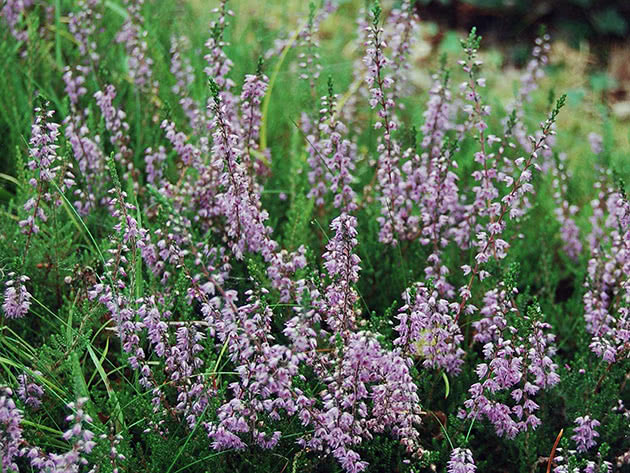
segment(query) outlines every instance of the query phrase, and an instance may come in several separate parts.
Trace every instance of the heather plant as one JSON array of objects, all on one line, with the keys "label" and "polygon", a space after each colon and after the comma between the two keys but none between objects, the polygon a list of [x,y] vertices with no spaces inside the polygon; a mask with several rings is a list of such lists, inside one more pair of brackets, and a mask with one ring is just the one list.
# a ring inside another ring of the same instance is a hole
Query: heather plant
[{"label": "heather plant", "polygon": [[[542,31],[510,96],[500,95],[501,76],[487,65],[482,39],[475,28],[461,40],[461,48],[418,65],[411,59],[424,31],[412,2],[350,4],[331,1],[312,2],[284,27],[250,17],[247,2],[214,1],[212,9],[186,2],[64,0],[52,2],[7,0],[0,11],[4,81],[0,88],[1,163],[0,463],[4,472],[300,471],[599,472],[630,470],[630,205],[625,188],[627,151],[606,114],[571,129],[563,117],[586,112],[554,86],[564,72],[552,63],[553,38]],[[425,71],[428,82],[420,87],[412,80],[416,71]],[[341,44],[356,46],[339,63]]]}]

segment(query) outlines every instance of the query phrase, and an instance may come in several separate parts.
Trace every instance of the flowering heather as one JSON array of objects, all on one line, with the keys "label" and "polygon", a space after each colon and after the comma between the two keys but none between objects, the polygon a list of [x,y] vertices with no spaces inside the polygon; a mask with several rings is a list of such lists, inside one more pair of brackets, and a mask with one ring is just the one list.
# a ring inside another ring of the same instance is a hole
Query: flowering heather
[{"label": "flowering heather", "polygon": [[26,30],[22,28],[19,24],[27,10],[27,9],[33,5],[33,0],[6,0],[3,4],[0,14],[6,23],[12,35],[19,41],[26,41],[28,38],[28,34]]},{"label": "flowering heather", "polygon": [[443,368],[448,372],[457,374],[461,369],[465,353],[460,346],[463,340],[460,329],[452,316],[452,308],[448,301],[440,298],[437,290],[419,284],[407,291],[403,297],[408,303],[400,309],[400,313],[397,317],[401,323],[395,328],[401,336],[393,342],[397,345],[401,345],[413,355],[424,358],[423,366],[435,368]]},{"label": "flowering heather", "polygon": [[20,455],[20,450],[22,439],[22,427],[21,423],[23,418],[22,412],[17,408],[13,397],[13,393],[10,388],[2,387],[0,390],[0,438],[2,440],[0,448],[1,462],[3,471],[9,471],[9,469],[17,470],[17,465],[15,461]]},{"label": "flowering heather", "polygon": [[[259,149],[260,131],[262,116],[261,104],[267,90],[269,79],[262,71],[262,62],[259,62],[257,74],[249,74],[245,76],[244,82],[240,98],[240,105],[242,112],[243,139],[244,157],[245,161],[250,173],[265,174],[269,166],[267,155],[264,160],[255,156]],[[252,179],[252,185],[256,181]]]},{"label": "flowering heather", "polygon": [[93,68],[98,64],[100,57],[96,40],[97,24],[103,16],[99,10],[98,0],[78,0],[76,11],[70,12],[69,19],[68,29],[78,44],[79,52],[82,57],[82,62]]},{"label": "flowering heather", "polygon": [[510,105],[508,110],[512,113],[512,121],[509,125],[511,135],[527,150],[531,149],[531,145],[528,141],[528,133],[524,121],[526,113],[524,108],[527,102],[530,102],[533,92],[540,86],[538,85],[545,74],[545,67],[549,62],[548,56],[551,48],[550,43],[550,37],[547,33],[535,39],[535,44],[532,50],[530,59],[520,79],[520,86],[515,101]]},{"label": "flowering heather", "polygon": [[[388,20],[391,30],[386,40],[392,51],[392,74],[395,78],[394,83],[395,95],[401,95],[404,91],[404,87],[407,81],[407,77],[409,73],[410,65],[407,59],[417,37],[419,30],[419,23],[414,10],[413,3],[407,0],[401,2],[400,6],[392,11]],[[402,103],[397,106],[401,107]]]},{"label": "flowering heather", "polygon": [[358,282],[360,267],[360,258],[352,251],[357,244],[357,223],[355,217],[343,213],[331,222],[331,228],[335,233],[327,245],[326,252],[322,255],[327,273],[334,282],[327,287],[325,293],[327,307],[325,320],[334,333],[346,334],[356,328],[355,312],[353,307],[359,298],[351,286]]},{"label": "flowering heather", "polygon": [[368,70],[366,80],[370,94],[369,104],[372,109],[376,109],[379,119],[373,127],[383,130],[377,150],[379,156],[376,174],[376,178],[381,192],[381,216],[379,220],[381,227],[380,239],[383,243],[396,244],[399,235],[405,232],[404,211],[401,207],[406,203],[403,188],[403,182],[399,165],[400,157],[400,146],[392,134],[399,127],[394,115],[395,102],[388,92],[394,84],[394,78],[385,71],[391,61],[385,56],[384,49],[386,45],[383,38],[384,32],[380,22],[381,9],[377,4],[371,12],[371,23],[367,28],[366,54],[364,62]]},{"label": "flowering heather", "polygon": [[511,44],[502,45],[502,54],[487,53],[475,28],[453,51],[454,33],[424,26],[416,1],[370,1],[357,10],[350,2],[324,1],[283,3],[218,0],[214,2],[85,0],[47,2],[5,1],[0,12],[4,80],[0,85],[0,140],[5,158],[0,162],[0,458],[2,472],[168,472],[371,471],[472,473],[517,471],[622,472],[629,462],[630,336],[630,205],[627,194],[626,139],[612,113],[599,115],[618,94],[597,90],[595,77],[575,84],[574,61],[555,61],[553,36],[541,33],[521,71],[510,76]]},{"label": "flowering heather", "polygon": [[127,61],[128,71],[131,79],[141,91],[146,92],[155,91],[157,85],[152,78],[153,59],[149,56],[147,39],[148,33],[142,30],[143,26],[143,18],[141,12],[144,0],[125,1],[127,9],[127,17],[121,29],[116,36],[116,42],[123,44],[127,54]]},{"label": "flowering heather", "polygon": [[12,279],[7,280],[5,284],[4,298],[2,307],[5,314],[8,318],[20,318],[24,316],[28,313],[31,303],[31,295],[26,288],[25,284],[30,278],[24,275],[20,276],[16,276],[15,273],[11,273],[7,276]]},{"label": "flowering heather", "polygon": [[184,112],[188,118],[191,128],[196,129],[201,127],[200,116],[200,111],[198,106],[189,94],[189,89],[195,78],[191,62],[189,57],[183,55],[189,40],[185,35],[180,37],[173,37],[171,40],[171,60],[170,71],[173,75],[176,81],[172,88],[173,93],[180,97],[179,102]]},{"label": "flowering heather", "polygon": [[27,218],[18,223],[26,235],[37,234],[40,230],[39,224],[47,221],[48,217],[44,209],[44,202],[50,202],[52,198],[50,184],[56,177],[58,170],[57,139],[59,135],[59,125],[51,120],[55,111],[35,108],[36,118],[31,129],[30,148],[30,159],[27,167],[35,174],[28,182],[35,189],[35,195],[24,204],[24,210],[29,214]]},{"label": "flowering heather", "polygon": [[608,216],[604,223],[604,228],[598,228],[594,219],[591,241],[595,241],[593,234],[599,233],[600,244],[592,249],[592,256],[588,263],[588,276],[584,284],[586,291],[583,296],[584,306],[584,315],[587,330],[592,336],[591,349],[606,362],[613,363],[620,357],[630,357],[630,314],[626,305],[630,299],[630,278],[630,238],[630,204],[624,195],[618,192],[611,192],[603,205],[607,206]]},{"label": "flowering heather", "polygon": [[130,160],[132,151],[128,145],[130,140],[128,135],[129,125],[126,120],[126,115],[124,111],[115,107],[113,102],[117,94],[115,87],[109,83],[104,90],[97,91],[94,95],[95,100],[103,116],[106,127],[110,134],[110,141],[116,148],[115,158],[120,161],[124,169],[132,170],[133,166]]},{"label": "flowering heather", "polygon": [[568,191],[567,183],[568,177],[565,167],[566,155],[561,154],[558,158],[559,162],[551,171],[553,178],[553,186],[555,190],[554,196],[554,200],[556,204],[555,214],[557,219],[561,226],[561,237],[564,242],[564,250],[569,257],[575,261],[582,252],[582,243],[580,240],[580,233],[575,221],[574,217],[578,210],[577,206],[569,204],[566,198]]},{"label": "flowering heather", "polygon": [[448,473],[474,473],[476,470],[476,468],[471,451],[468,449],[458,448],[454,448],[451,453],[450,459],[447,465],[447,469]]},{"label": "flowering heather", "polygon": [[[17,392],[19,397],[26,405],[35,409],[39,408],[41,405],[41,399],[44,393],[44,391],[41,386],[34,381],[32,377],[24,373],[18,377],[18,390]],[[36,371],[32,374],[42,377],[42,372]]]},{"label": "flowering heather", "polygon": [[[560,381],[557,364],[552,359],[556,352],[554,335],[546,332],[551,328],[549,324],[540,321],[542,315],[535,306],[527,315],[520,314],[516,308],[513,314],[522,319],[521,324],[508,324],[507,320],[500,315],[504,310],[504,306],[513,304],[508,291],[502,291],[498,294],[486,296],[486,303],[491,302],[494,307],[487,313],[494,316],[490,326],[488,322],[490,333],[485,338],[490,338],[483,347],[483,354],[487,362],[477,364],[476,371],[479,381],[469,388],[469,397],[464,404],[468,412],[461,414],[470,417],[485,417],[494,425],[497,435],[513,438],[520,432],[536,428],[542,423],[537,414],[540,406],[532,399],[542,390],[548,390]],[[511,400],[506,403],[493,398],[501,391],[509,392]],[[521,330],[517,329],[517,325],[521,325]]]},{"label": "flowering heather", "polygon": [[571,438],[576,442],[578,452],[583,452],[591,448],[597,444],[595,438],[599,437],[599,433],[594,429],[600,426],[600,422],[595,419],[590,419],[588,415],[583,417],[579,417],[575,420],[576,426],[574,429],[574,434]]},{"label": "flowering heather", "polygon": [[352,177],[351,173],[354,168],[354,161],[356,157],[356,147],[347,138],[347,128],[337,116],[336,110],[337,104],[337,98],[332,89],[332,83],[329,79],[328,90],[328,95],[321,98],[320,115],[314,131],[306,137],[309,144],[309,155],[308,162],[311,169],[308,174],[309,183],[312,187],[307,196],[315,199],[316,205],[321,206],[325,205],[328,189],[334,193],[333,203],[335,207],[351,211],[356,207],[354,191],[351,186]]},{"label": "flowering heather", "polygon": [[72,442],[72,448],[63,454],[48,454],[38,447],[26,448],[25,456],[30,460],[30,466],[42,472],[53,471],[77,471],[83,465],[87,465],[88,461],[83,455],[88,455],[97,444],[93,441],[94,433],[87,429],[85,425],[92,422],[91,417],[85,412],[84,407],[87,402],[87,398],[82,398],[75,402],[69,402],[66,407],[74,412],[65,418],[66,423],[73,423],[70,429],[64,432],[62,436],[63,440]]}]

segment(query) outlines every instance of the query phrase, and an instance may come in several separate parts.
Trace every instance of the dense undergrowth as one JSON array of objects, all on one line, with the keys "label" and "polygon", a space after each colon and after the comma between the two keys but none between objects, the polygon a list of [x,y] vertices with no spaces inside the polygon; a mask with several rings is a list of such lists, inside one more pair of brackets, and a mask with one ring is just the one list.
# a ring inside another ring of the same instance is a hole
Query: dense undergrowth
[{"label": "dense undergrowth", "polygon": [[[0,326],[0,459],[3,471],[186,472],[202,471],[585,472],[630,471],[630,314],[630,207],[623,184],[629,175],[627,143],[596,93],[576,87],[569,57],[554,62],[550,37],[542,32],[524,69],[512,77],[484,54],[474,29],[455,51],[445,43],[421,66],[413,58],[423,28],[408,1],[358,8],[350,2],[316,1],[295,20],[292,6],[254,10],[249,2],[221,5],[206,18],[206,5],[185,2],[14,0],[4,2],[1,15],[0,160],[0,276],[3,287]],[[413,79],[421,71],[431,82],[424,89]]]}]

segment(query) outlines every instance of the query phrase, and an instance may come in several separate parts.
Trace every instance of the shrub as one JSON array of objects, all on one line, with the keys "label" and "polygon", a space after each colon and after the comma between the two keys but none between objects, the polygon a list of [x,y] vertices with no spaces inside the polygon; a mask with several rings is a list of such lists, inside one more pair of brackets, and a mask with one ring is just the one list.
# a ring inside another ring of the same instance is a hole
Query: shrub
[{"label": "shrub", "polygon": [[[592,134],[592,159],[575,163],[560,147],[555,133],[568,98],[540,90],[548,70],[550,39],[545,33],[537,40],[514,97],[502,103],[491,91],[497,80],[485,77],[478,33],[472,29],[454,66],[443,56],[423,106],[419,106],[408,78],[415,68],[409,57],[420,28],[410,1],[385,11],[377,4],[358,12],[357,56],[351,81],[342,74],[324,79],[320,28],[338,9],[332,1],[311,5],[308,19],[257,62],[246,41],[231,46],[233,14],[224,0],[215,11],[201,62],[198,35],[184,36],[177,26],[164,27],[179,7],[167,5],[154,17],[155,5],[82,0],[76,3],[7,2],[3,8],[3,50],[14,75],[2,87],[5,152],[10,158],[1,177],[8,182],[3,213],[0,434],[3,471],[111,471],[302,470],[483,471],[532,471],[555,465],[555,471],[606,471],[629,460],[627,373],[630,355],[630,208],[619,172],[611,172],[610,144]],[[292,59],[298,63],[292,87],[300,90],[299,119],[285,119],[292,88],[281,89],[277,73]],[[589,196],[575,195],[573,171],[589,168]],[[29,125],[10,116],[33,110]]]}]

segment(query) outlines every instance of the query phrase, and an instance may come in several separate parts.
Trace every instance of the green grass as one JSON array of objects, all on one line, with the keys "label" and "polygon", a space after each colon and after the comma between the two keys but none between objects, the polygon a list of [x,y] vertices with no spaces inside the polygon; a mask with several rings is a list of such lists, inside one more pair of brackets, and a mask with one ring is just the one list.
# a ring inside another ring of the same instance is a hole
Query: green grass
[{"label": "green grass", "polygon": [[[193,429],[165,415],[152,413],[151,394],[140,385],[138,371],[131,369],[107,310],[87,295],[95,283],[117,283],[101,278],[109,252],[120,242],[112,231],[113,220],[104,205],[87,216],[79,216],[70,193],[52,190],[60,205],[45,203],[49,220],[25,251],[25,240],[16,223],[24,217],[23,205],[33,192],[25,166],[34,108],[43,98],[50,102],[59,123],[71,112],[62,77],[64,67],[82,60],[68,28],[68,13],[77,9],[74,1],[55,0],[52,21],[39,6],[22,19],[30,34],[26,44],[16,42],[5,27],[0,28],[0,224],[0,284],[13,272],[30,275],[33,301],[28,317],[17,321],[0,316],[0,385],[16,386],[18,374],[26,373],[46,389],[42,408],[35,412],[26,406],[25,439],[50,451],[69,449],[60,436],[66,429],[67,403],[87,396],[92,430],[98,435],[120,434],[124,438],[118,450],[126,456],[123,472],[277,471],[342,471],[333,459],[299,447],[293,439],[308,432],[295,420],[282,418],[277,427],[287,434],[277,449],[214,452],[201,422]],[[451,445],[468,444],[479,459],[478,472],[529,471],[533,460],[548,453],[560,427],[566,428],[584,404],[607,425],[600,438],[619,454],[629,447],[621,414],[609,414],[611,400],[629,393],[618,389],[624,366],[608,371],[588,350],[589,339],[584,332],[582,297],[587,257],[573,263],[561,253],[550,176],[535,177],[536,203],[525,219],[508,228],[507,235],[515,238],[509,256],[477,290],[475,299],[502,279],[512,263],[520,263],[518,304],[527,308],[536,299],[558,337],[559,356],[569,366],[562,385],[540,400],[545,420],[539,430],[512,443],[496,438],[488,422],[467,423],[455,417],[475,379],[474,366],[483,358],[479,347],[472,345],[471,318],[461,320],[468,354],[462,375],[453,378],[435,370],[422,370],[419,359],[413,372],[427,417],[421,431],[426,455],[407,464],[403,447],[384,435],[363,444],[359,452],[375,471],[431,471],[432,464],[443,472]],[[315,98],[299,76],[296,30],[308,20],[308,2],[235,0],[229,3],[235,14],[226,31],[227,53],[234,64],[230,75],[240,87],[245,74],[255,73],[258,61],[281,37],[289,43],[263,65],[271,83],[264,101],[260,145],[271,157],[271,174],[264,184],[262,204],[269,212],[274,238],[290,251],[305,245],[309,266],[299,275],[319,281],[324,248],[331,236],[329,224],[337,211],[330,206],[322,212],[308,197],[307,139],[299,128],[302,113],[315,114],[330,76],[341,105],[356,97],[361,103],[348,130],[360,153],[353,185],[359,192],[373,177],[377,133],[371,125],[378,119],[365,103],[365,84],[353,78],[354,61],[364,53],[354,48],[356,17],[364,1],[342,1],[338,12],[322,23],[320,37],[321,71]],[[117,85],[116,106],[126,112],[136,168],[144,169],[144,149],[166,145],[168,156],[165,167],[168,177],[179,176],[178,160],[158,123],[167,116],[192,139],[197,141],[171,88],[175,81],[170,71],[170,37],[185,34],[191,43],[187,52],[196,76],[189,95],[202,105],[209,96],[204,57],[214,1],[148,2],[143,11],[154,77],[159,85],[157,94],[141,94],[129,79],[124,48],[113,40],[128,13],[118,0],[99,3],[103,15],[98,40],[101,64],[85,78],[89,97],[108,82]],[[584,51],[571,51],[567,57],[556,59],[526,108],[528,124],[534,129],[550,110],[550,94],[568,93],[568,103],[558,119],[556,150],[566,153],[570,172],[569,201],[584,208],[575,219],[584,234],[588,230],[596,163],[614,171],[617,182],[630,179],[630,132],[610,114],[594,78],[601,72],[590,67]],[[425,279],[424,268],[430,249],[414,242],[393,248],[378,243],[378,203],[370,203],[358,210],[361,278],[357,286],[360,314],[369,328],[379,332],[382,344],[392,346],[394,316],[401,305],[401,294],[413,282]],[[401,114],[406,127],[396,137],[422,125],[431,72],[438,69],[438,53],[445,52],[457,85],[463,78],[456,63],[461,53],[452,47],[459,32],[448,32],[440,42],[434,34],[435,26],[422,24],[411,67],[413,79]],[[508,47],[490,46],[482,51],[488,83],[482,96],[492,106],[491,129],[500,134],[506,105],[513,96],[519,74],[508,64]],[[154,232],[165,220],[170,209],[148,193],[141,170],[138,194],[131,183],[122,182],[139,224]],[[225,397],[236,376],[224,344],[206,337],[202,359]],[[251,254],[245,262],[234,262],[233,276],[225,285],[243,292],[252,282],[268,286],[261,258]],[[132,268],[132,296],[139,298],[161,293],[162,285],[138,256]],[[457,269],[475,256],[450,244],[442,255],[452,272],[451,281],[457,288],[467,281]],[[469,184],[476,143],[466,138],[457,152],[459,181]],[[95,101],[86,97],[91,132],[100,134],[105,155],[114,151]],[[273,292],[264,300],[273,308],[278,339],[282,341],[281,327],[294,311]],[[199,308],[177,297],[174,319],[188,322],[202,319]],[[157,383],[173,403],[177,393],[168,385],[162,359],[152,357]],[[111,472],[108,439],[100,440],[90,460]],[[595,159],[586,139],[592,130],[604,136],[604,152]],[[193,223],[191,232],[198,242],[213,244],[218,237]],[[215,420],[220,399],[213,399],[204,410],[203,419]],[[70,162],[75,161],[69,143],[62,139],[59,154]],[[581,397],[605,375],[600,396]],[[144,432],[150,421],[158,422],[171,433]],[[182,269],[176,287],[185,293],[187,281]],[[574,373],[582,366],[588,372],[583,379]],[[30,471],[23,458],[20,471]],[[506,454],[492,460],[500,448]]]}]

